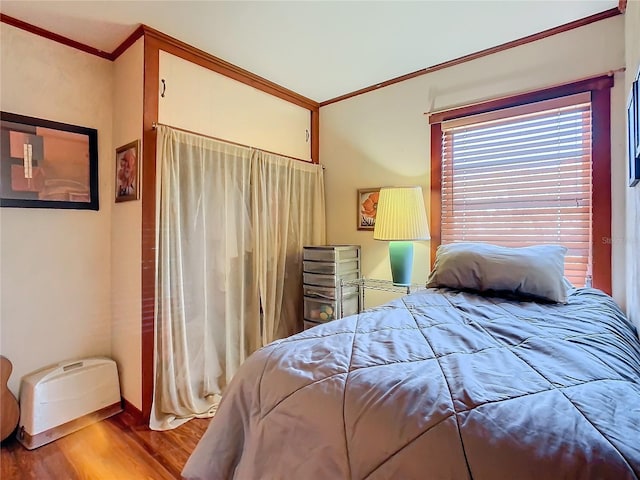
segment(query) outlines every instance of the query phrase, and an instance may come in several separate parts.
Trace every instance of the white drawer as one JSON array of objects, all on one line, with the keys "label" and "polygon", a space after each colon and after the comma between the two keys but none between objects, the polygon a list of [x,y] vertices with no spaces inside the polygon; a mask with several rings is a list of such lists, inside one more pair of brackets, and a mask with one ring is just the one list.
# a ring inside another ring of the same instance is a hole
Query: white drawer
[{"label": "white drawer", "polygon": [[[324,287],[313,285],[306,285],[306,283],[303,287],[303,295],[309,297],[321,298],[328,299],[338,299],[338,287]],[[350,296],[358,292],[358,288],[357,284],[352,286],[348,286],[343,288],[343,295]]]},{"label": "white drawer", "polygon": [[357,259],[359,256],[360,247],[357,245],[337,245],[333,246],[305,246],[303,252],[303,259],[306,260],[332,262],[339,262],[344,260]]},{"label": "white drawer", "polygon": [[312,322],[313,321],[304,320],[304,329],[305,331],[316,326],[320,325],[320,323]]},{"label": "white drawer", "polygon": [[323,323],[357,313],[359,299],[357,295],[350,295],[352,296],[343,298],[342,305],[344,309],[344,315],[340,310],[340,302],[335,300],[304,297],[304,319],[315,322]]},{"label": "white drawer", "polygon": [[355,259],[346,261],[334,262],[305,261],[303,261],[303,271],[311,273],[336,274],[341,274],[356,271],[359,269],[359,259]]},{"label": "white drawer", "polygon": [[336,287],[340,284],[340,280],[355,280],[359,275],[359,271],[354,271],[354,272],[336,275],[324,274],[319,274],[304,272],[303,275],[303,280],[304,284],[311,285],[323,286],[332,287]]}]

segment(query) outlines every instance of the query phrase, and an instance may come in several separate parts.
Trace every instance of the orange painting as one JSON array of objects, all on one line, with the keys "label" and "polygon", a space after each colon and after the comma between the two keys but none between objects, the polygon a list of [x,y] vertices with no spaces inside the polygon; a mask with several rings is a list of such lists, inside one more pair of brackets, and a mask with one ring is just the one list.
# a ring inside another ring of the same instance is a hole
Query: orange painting
[{"label": "orange painting", "polygon": [[358,189],[358,230],[374,230],[380,188],[374,188],[372,189]]},{"label": "orange painting", "polygon": [[9,113],[1,112],[1,124],[0,133],[3,146],[0,161],[0,202],[2,206],[17,207],[98,209],[97,130]]}]

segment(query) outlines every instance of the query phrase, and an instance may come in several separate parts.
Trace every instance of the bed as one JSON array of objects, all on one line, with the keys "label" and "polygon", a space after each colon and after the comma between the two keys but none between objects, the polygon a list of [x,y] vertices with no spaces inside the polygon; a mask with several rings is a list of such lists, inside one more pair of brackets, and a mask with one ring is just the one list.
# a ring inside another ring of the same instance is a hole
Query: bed
[{"label": "bed", "polygon": [[185,479],[477,479],[640,479],[640,344],[635,330],[611,298],[595,288],[568,289],[562,302],[541,301],[451,288],[429,288],[351,317],[329,323],[273,343],[253,354],[243,365],[226,390],[218,412],[182,471]]}]

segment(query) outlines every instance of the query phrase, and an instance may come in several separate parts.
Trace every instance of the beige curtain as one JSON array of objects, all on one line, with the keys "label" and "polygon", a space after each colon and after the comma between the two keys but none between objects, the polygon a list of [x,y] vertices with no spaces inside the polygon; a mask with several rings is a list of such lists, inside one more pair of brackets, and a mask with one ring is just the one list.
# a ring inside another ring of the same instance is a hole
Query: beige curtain
[{"label": "beige curtain", "polygon": [[162,430],[176,427],[193,417],[211,416],[214,412],[223,389],[241,363],[260,343],[259,308],[255,283],[249,280],[254,271],[253,236],[251,221],[251,152],[246,149],[158,126],[158,218],[156,308],[156,364],[154,398],[150,427]]},{"label": "beige curtain", "polygon": [[254,194],[253,211],[253,223],[256,240],[256,271],[263,314],[262,333],[263,345],[298,332],[302,329],[302,251],[304,245],[320,245],[326,242],[323,170],[319,165],[307,164],[287,158],[258,151],[252,171],[252,181]]},{"label": "beige curtain", "polygon": [[301,298],[301,258],[303,245],[325,243],[325,228],[323,176],[321,167],[175,130],[164,126],[158,126],[157,162],[158,198],[156,274],[155,371],[154,395],[150,425],[153,430],[164,430],[174,428],[194,417],[213,416],[225,386],[248,355],[264,344],[299,331],[302,319]]}]

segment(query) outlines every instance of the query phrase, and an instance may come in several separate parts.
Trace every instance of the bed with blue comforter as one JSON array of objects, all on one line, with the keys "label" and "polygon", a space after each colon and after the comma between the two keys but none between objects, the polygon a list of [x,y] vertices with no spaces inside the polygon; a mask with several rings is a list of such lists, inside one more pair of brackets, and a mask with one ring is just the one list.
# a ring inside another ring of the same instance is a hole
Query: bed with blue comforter
[{"label": "bed with blue comforter", "polygon": [[446,289],[426,289],[356,315],[320,326],[263,347],[245,362],[226,390],[220,408],[182,472],[186,479],[228,480],[312,479],[478,479],[640,479],[640,344],[633,327],[610,297],[596,289],[573,289],[564,304],[523,301]]}]

